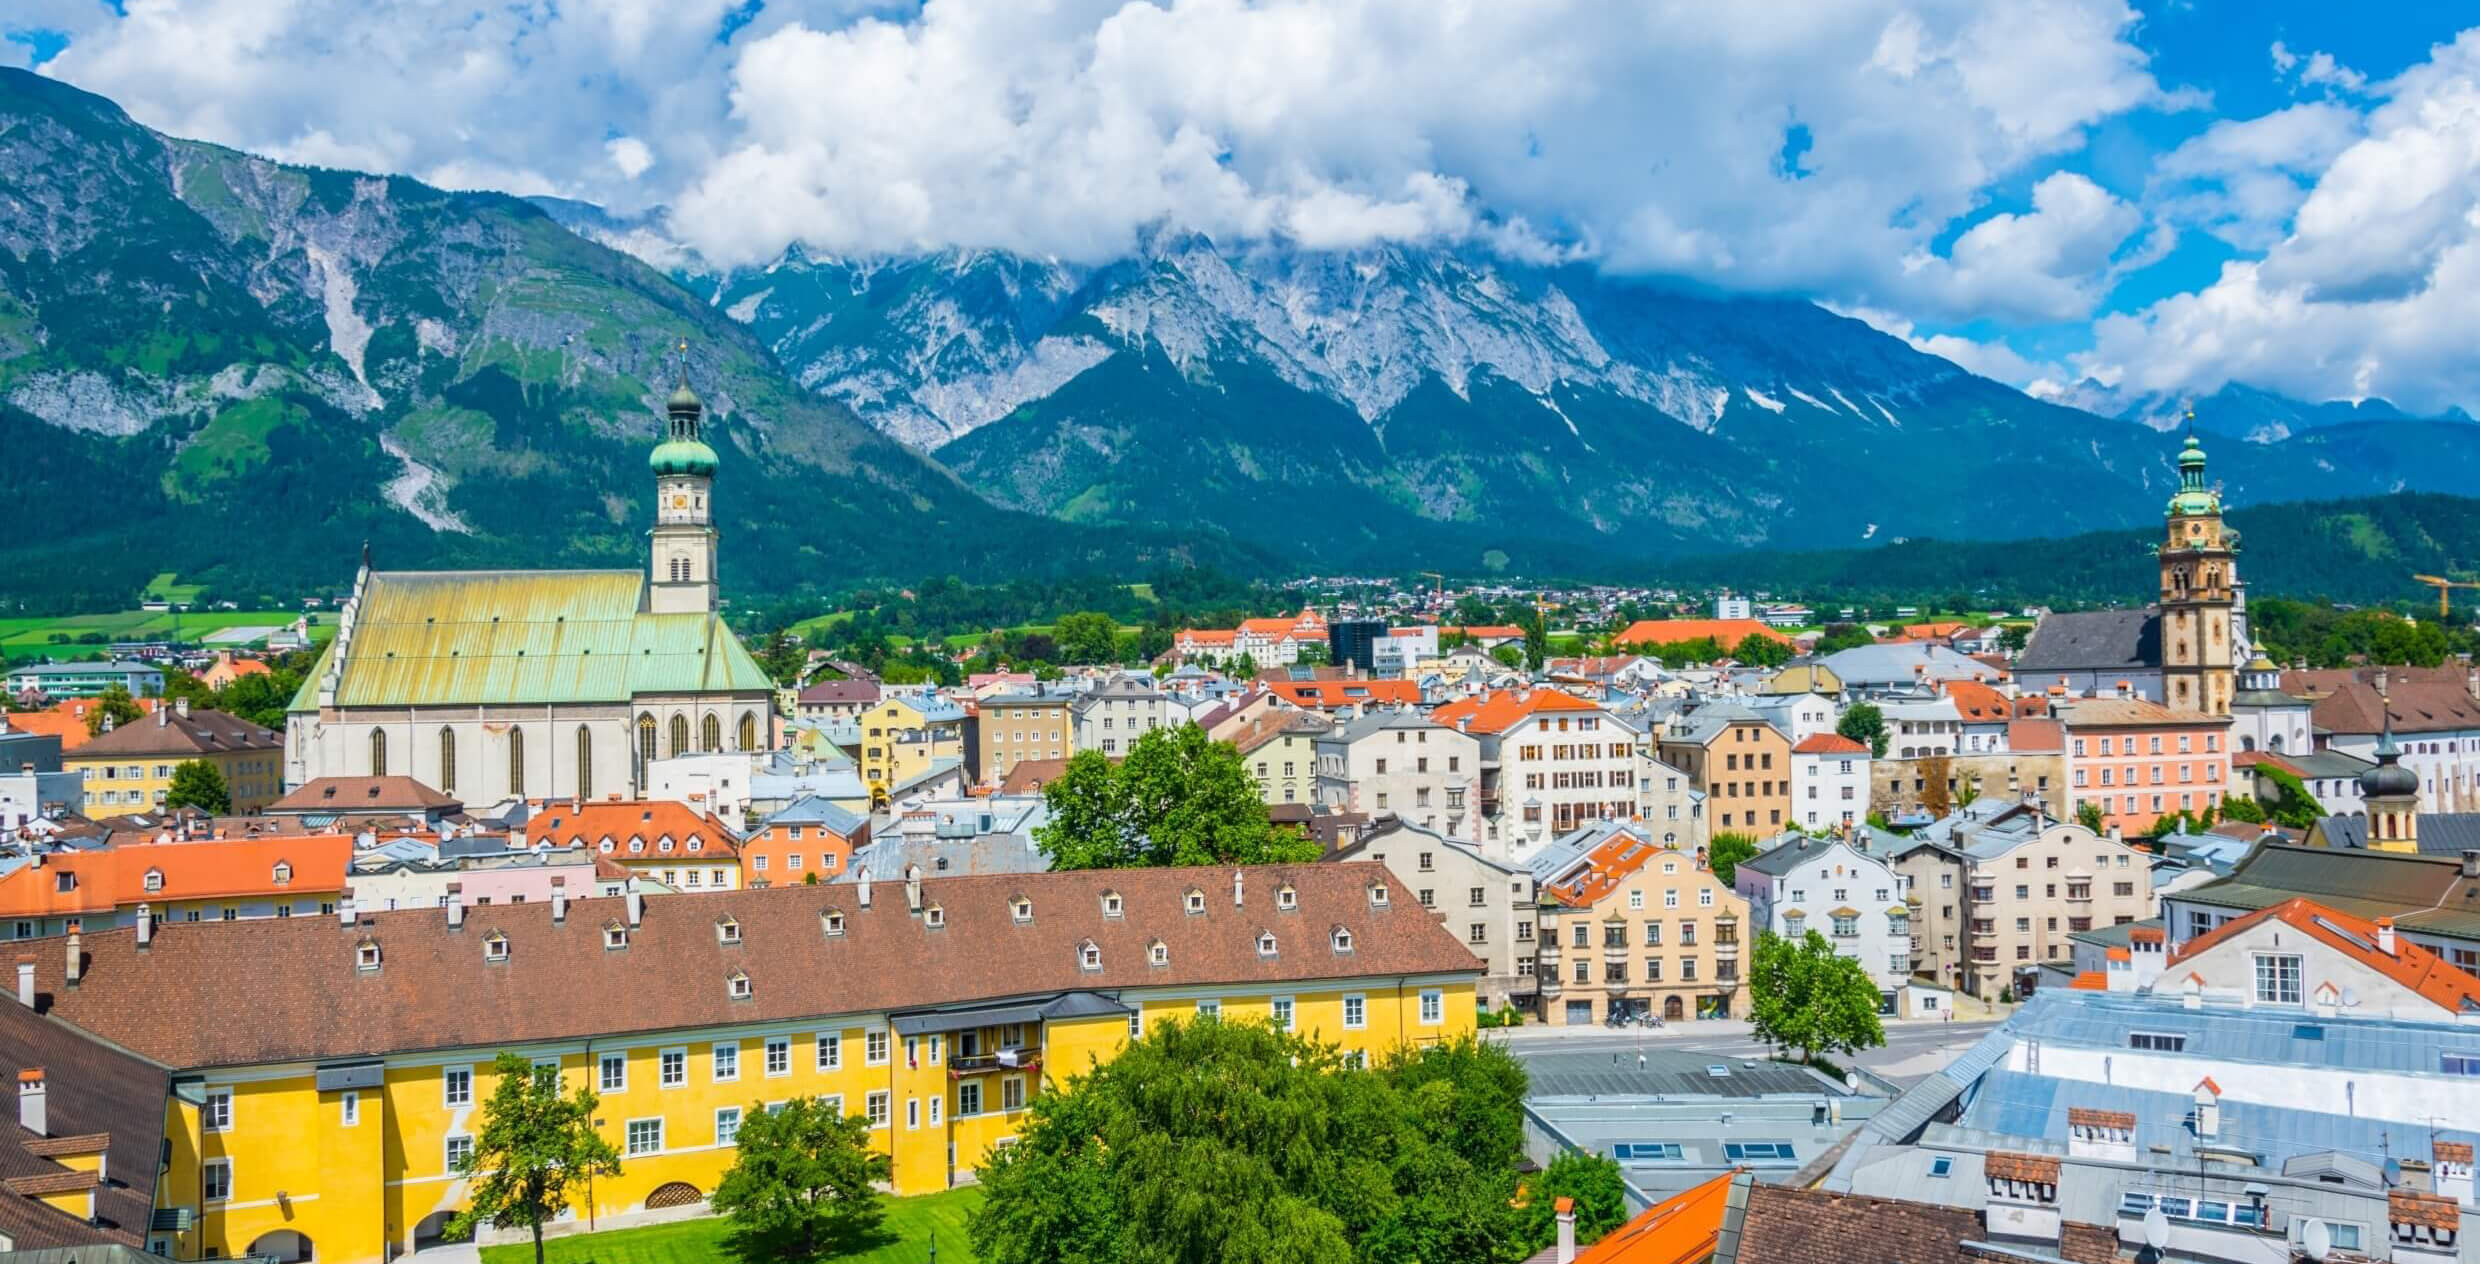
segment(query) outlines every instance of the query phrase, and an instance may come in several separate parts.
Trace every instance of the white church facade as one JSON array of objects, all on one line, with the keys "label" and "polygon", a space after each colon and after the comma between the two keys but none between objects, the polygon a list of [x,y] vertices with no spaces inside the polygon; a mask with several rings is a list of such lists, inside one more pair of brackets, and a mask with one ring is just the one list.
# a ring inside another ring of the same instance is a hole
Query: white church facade
[{"label": "white church facade", "polygon": [[290,706],[286,734],[288,786],[327,776],[405,775],[476,805],[509,798],[578,799],[640,796],[650,762],[689,753],[767,750],[774,744],[773,683],[719,616],[711,493],[718,458],[701,437],[703,405],[684,383],[667,400],[667,436],[649,457],[658,495],[649,570],[373,571],[366,557],[329,648]]}]

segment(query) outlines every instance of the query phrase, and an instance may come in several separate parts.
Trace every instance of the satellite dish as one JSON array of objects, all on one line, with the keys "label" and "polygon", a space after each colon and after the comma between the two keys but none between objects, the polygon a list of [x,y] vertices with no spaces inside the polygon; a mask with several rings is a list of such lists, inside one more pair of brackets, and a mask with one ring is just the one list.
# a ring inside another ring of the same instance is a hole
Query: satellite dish
[{"label": "satellite dish", "polygon": [[2303,1232],[2303,1246],[2306,1253],[2312,1260],[2324,1261],[2329,1258],[2332,1248],[2332,1235],[2328,1224],[2320,1219],[2308,1219]]},{"label": "satellite dish", "polygon": [[2144,1238],[2147,1244],[2158,1250],[2169,1244],[2170,1226],[2167,1218],[2157,1205],[2147,1210],[2142,1223]]}]

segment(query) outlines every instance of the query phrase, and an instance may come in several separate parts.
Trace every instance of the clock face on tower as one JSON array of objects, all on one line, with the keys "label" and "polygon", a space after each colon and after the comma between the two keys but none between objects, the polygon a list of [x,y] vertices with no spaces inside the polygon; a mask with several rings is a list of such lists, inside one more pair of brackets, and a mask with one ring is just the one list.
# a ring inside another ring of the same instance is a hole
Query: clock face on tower
[{"label": "clock face on tower", "polygon": [[689,502],[687,496],[682,493],[675,493],[671,499],[671,506],[677,509],[686,508]]}]

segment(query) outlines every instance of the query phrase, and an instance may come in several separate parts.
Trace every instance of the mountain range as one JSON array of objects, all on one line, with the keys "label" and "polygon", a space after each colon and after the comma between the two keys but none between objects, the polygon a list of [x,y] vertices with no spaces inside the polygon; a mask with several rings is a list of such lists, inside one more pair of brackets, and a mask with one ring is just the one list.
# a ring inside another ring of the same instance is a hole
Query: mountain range
[{"label": "mountain range", "polygon": [[[650,510],[642,458],[656,437],[658,399],[682,371],[714,407],[726,590],[762,594],[879,578],[1083,573],[1204,562],[1247,573],[1318,568],[1593,575],[1719,550],[2065,534],[2148,519],[2171,487],[2171,444],[2151,425],[2034,400],[1809,303],[1681,290],[1444,247],[1316,252],[1158,232],[1128,259],[1095,267],[981,251],[853,261],[791,251],[768,268],[714,270],[645,221],[389,177],[291,166],[146,130],[109,102],[31,73],[0,69],[0,453],[0,498],[33,512],[0,541],[0,596],[35,605],[115,605],[163,569],[231,595],[334,589],[366,539],[383,566],[636,564]],[[2214,474],[2250,502],[2475,485],[2480,456],[2464,421],[2320,419],[2214,445]]]}]

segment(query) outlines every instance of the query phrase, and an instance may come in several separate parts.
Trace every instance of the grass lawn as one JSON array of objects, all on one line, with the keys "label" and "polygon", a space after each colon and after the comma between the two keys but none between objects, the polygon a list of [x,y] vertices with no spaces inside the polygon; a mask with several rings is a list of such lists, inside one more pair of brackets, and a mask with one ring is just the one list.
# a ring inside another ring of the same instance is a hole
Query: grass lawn
[{"label": "grass lawn", "polygon": [[[297,611],[191,611],[179,613],[141,610],[45,618],[0,618],[0,658],[19,659],[55,655],[66,657],[92,656],[103,651],[104,644],[78,644],[80,634],[97,633],[110,640],[149,640],[169,637],[177,626],[182,639],[195,642],[210,632],[230,627],[285,627],[298,617]],[[309,628],[314,643],[322,643],[333,636],[336,626],[333,615],[320,611],[320,619]],[[67,638],[66,642],[53,643],[55,634]]]},{"label": "grass lawn", "polygon": [[[702,1264],[733,1259],[724,1246],[728,1223],[719,1217],[547,1240],[546,1259],[550,1264]],[[930,1259],[931,1233],[936,1231],[939,1264],[974,1264],[964,1221],[983,1196],[979,1187],[965,1187],[942,1193],[886,1200],[885,1227],[896,1240],[879,1247],[835,1258],[855,1264],[923,1264]],[[531,1242],[488,1247],[481,1252],[484,1264],[532,1264]]]}]

